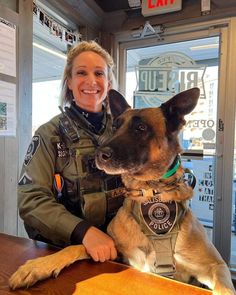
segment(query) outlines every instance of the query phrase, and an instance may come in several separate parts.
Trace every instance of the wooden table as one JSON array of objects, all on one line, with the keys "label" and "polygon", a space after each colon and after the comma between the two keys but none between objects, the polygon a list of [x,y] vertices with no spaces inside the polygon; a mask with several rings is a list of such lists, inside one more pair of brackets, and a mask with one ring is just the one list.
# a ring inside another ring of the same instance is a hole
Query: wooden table
[{"label": "wooden table", "polygon": [[[45,294],[65,295],[74,294],[77,284],[78,294],[84,295],[86,294],[90,295],[121,294],[126,294],[126,292],[119,293],[119,288],[121,291],[124,286],[131,287],[131,291],[127,291],[127,294],[152,294],[154,290],[157,291],[166,286],[173,288],[175,295],[193,294],[201,295],[212,294],[211,292],[198,288],[180,283],[167,279],[156,276],[138,272],[122,264],[111,262],[97,263],[90,260],[79,261],[65,269],[61,273],[56,279],[52,278],[38,283],[33,287],[27,290],[23,289],[11,291],[8,286],[8,280],[11,275],[22,264],[27,260],[41,256],[47,255],[56,252],[57,248],[44,243],[23,238],[16,237],[0,233],[0,295],[15,294],[20,294],[25,295],[30,294],[47,295]],[[141,286],[142,292],[137,291],[132,283],[135,281]],[[163,294],[167,295],[172,294],[168,289],[163,293],[158,292],[155,294]],[[153,289],[143,293],[145,286]],[[115,286],[114,292],[108,291]],[[120,287],[117,288],[117,283]],[[178,294],[178,289],[180,290]]]}]

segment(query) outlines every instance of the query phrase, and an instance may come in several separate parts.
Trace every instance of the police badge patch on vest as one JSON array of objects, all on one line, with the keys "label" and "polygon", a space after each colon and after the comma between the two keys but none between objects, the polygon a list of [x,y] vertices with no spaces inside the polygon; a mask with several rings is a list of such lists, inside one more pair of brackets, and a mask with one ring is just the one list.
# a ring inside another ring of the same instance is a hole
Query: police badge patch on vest
[{"label": "police badge patch on vest", "polygon": [[152,232],[155,234],[165,234],[171,231],[175,224],[178,216],[178,207],[176,202],[174,201],[166,202],[164,203],[160,201],[158,197],[154,197],[147,201],[148,202],[143,203],[140,205],[141,217],[148,228]]},{"label": "police badge patch on vest", "polygon": [[32,140],[28,148],[24,161],[24,165],[27,166],[30,162],[37,150],[40,145],[40,136],[38,135],[34,135],[36,136],[33,136]]}]

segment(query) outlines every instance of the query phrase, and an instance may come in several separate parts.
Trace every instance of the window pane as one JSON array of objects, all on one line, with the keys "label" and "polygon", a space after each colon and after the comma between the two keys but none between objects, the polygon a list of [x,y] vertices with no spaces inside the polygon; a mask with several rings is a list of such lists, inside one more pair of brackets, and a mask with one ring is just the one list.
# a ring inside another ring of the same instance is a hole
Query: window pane
[{"label": "window pane", "polygon": [[45,123],[51,119],[51,118],[60,113],[60,111],[58,107],[60,105],[59,98],[60,90],[60,86],[61,80],[56,80],[52,81],[49,81],[33,83],[33,90],[32,113],[32,133],[34,134],[35,130],[41,125]]}]

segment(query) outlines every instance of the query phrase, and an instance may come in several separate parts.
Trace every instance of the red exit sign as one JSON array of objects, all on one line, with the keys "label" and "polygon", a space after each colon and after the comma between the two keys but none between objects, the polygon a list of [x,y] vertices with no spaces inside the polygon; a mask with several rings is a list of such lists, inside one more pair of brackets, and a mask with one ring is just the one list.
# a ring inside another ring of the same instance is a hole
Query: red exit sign
[{"label": "red exit sign", "polygon": [[182,0],[143,0],[142,3],[142,12],[143,16],[150,16],[159,14],[163,14],[171,12],[178,11],[182,9]]}]

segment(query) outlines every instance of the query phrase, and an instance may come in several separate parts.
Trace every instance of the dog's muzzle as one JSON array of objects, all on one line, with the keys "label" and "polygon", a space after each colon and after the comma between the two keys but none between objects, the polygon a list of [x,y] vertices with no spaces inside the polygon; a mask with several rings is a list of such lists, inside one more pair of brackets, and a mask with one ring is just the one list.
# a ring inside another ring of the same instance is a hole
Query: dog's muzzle
[{"label": "dog's muzzle", "polygon": [[98,163],[102,163],[106,164],[108,162],[112,159],[113,152],[111,148],[109,147],[101,147],[103,148],[99,148],[96,153],[96,160]]},{"label": "dog's muzzle", "polygon": [[99,169],[103,170],[109,174],[114,171],[110,171],[113,166],[112,162],[113,158],[113,150],[109,147],[105,146],[107,147],[101,147],[97,149],[95,156],[96,165]]}]

